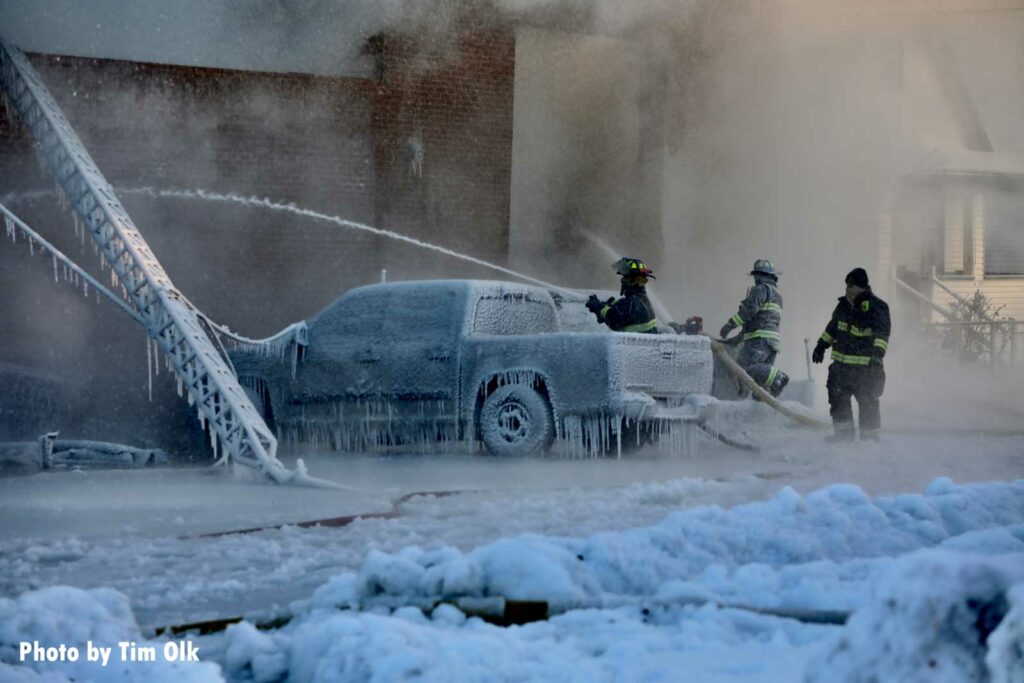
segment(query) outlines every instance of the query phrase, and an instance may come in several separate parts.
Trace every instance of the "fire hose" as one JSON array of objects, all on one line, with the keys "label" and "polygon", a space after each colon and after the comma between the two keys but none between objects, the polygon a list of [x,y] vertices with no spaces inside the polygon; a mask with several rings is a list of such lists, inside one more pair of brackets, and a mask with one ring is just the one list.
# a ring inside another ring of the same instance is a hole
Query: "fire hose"
[{"label": "fire hose", "polygon": [[831,424],[808,415],[793,410],[770,394],[754,380],[748,374],[729,354],[726,343],[714,339],[710,339],[712,350],[725,366],[745,388],[749,389],[754,396],[780,413],[799,423],[812,428],[821,429],[831,428]]}]

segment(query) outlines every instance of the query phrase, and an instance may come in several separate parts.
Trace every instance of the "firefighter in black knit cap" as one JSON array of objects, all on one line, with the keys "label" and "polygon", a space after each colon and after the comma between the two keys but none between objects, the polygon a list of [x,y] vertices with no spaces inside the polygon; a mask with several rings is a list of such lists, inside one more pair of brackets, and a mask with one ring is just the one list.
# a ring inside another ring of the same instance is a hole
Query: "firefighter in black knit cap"
[{"label": "firefighter in black knit cap", "polygon": [[827,441],[852,441],[855,433],[851,399],[856,398],[859,410],[860,436],[861,440],[878,440],[880,425],[880,400],[885,384],[884,359],[888,346],[891,328],[889,309],[886,303],[872,292],[866,271],[858,266],[845,276],[846,294],[840,297],[831,317],[812,354],[813,363],[822,363],[826,348],[832,348],[827,384],[828,397],[834,432]]}]

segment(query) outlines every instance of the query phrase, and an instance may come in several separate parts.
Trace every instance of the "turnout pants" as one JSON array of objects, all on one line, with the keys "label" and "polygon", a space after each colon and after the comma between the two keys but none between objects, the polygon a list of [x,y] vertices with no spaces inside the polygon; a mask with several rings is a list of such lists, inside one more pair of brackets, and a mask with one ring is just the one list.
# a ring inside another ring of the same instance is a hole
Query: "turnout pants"
[{"label": "turnout pants", "polygon": [[852,436],[854,427],[851,398],[856,398],[859,410],[860,429],[862,433],[877,431],[880,427],[880,409],[879,400],[884,390],[885,374],[883,365],[875,363],[863,366],[834,362],[829,366],[827,385],[830,413],[836,434],[848,433]]},{"label": "turnout pants", "polygon": [[778,352],[766,341],[762,339],[756,339],[742,343],[736,362],[748,373],[752,379],[767,390],[770,390],[780,372],[773,364]]}]

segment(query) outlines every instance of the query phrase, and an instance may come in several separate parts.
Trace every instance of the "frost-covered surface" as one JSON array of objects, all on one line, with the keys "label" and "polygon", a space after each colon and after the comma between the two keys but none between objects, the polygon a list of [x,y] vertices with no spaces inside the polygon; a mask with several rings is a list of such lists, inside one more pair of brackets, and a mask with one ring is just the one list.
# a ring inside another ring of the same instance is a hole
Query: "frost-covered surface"
[{"label": "frost-covered surface", "polygon": [[[382,284],[352,289],[308,322],[308,342],[300,356],[292,355],[290,368],[276,354],[235,351],[232,355],[242,383],[266,403],[281,437],[289,444],[301,441],[336,450],[387,450],[393,447],[428,444],[451,450],[451,444],[462,439],[470,449],[487,426],[478,422],[482,402],[498,387],[516,382],[541,395],[550,408],[558,439],[568,453],[593,455],[616,447],[623,424],[650,419],[655,400],[679,402],[689,395],[711,392],[713,363],[707,338],[674,335],[600,334],[566,331],[561,327],[567,309],[577,303],[560,295],[558,307],[548,289],[508,282],[439,280]],[[692,435],[665,422],[656,429],[659,443],[666,448],[687,448]]]},{"label": "frost-covered surface", "polygon": [[[808,667],[807,683],[834,681],[899,681],[908,683],[982,681],[1001,683],[1024,680],[1024,602],[1020,601],[1024,585],[1024,552],[1010,552],[1015,543],[990,532],[968,542],[986,553],[1011,553],[987,559],[939,552],[918,554],[902,560],[871,587],[865,606],[853,615],[847,626]],[[1017,527],[1015,533],[1018,546],[1024,538],[1024,528]]]},{"label": "frost-covered surface", "polygon": [[[136,622],[126,596],[114,590],[103,588],[87,591],[65,586],[56,586],[23,594],[13,599],[0,597],[0,680],[11,681],[55,683],[69,681],[157,681],[170,683],[176,681],[210,682],[223,680],[217,666],[209,662],[189,663],[169,662],[159,655],[153,662],[124,662],[109,659],[105,667],[99,662],[87,661],[87,645],[118,648],[118,642],[145,644],[145,639]],[[19,665],[20,643],[37,641],[43,647],[63,645],[80,649],[78,661],[34,662],[29,665]]]},{"label": "frost-covered surface", "polygon": [[[564,606],[586,605],[611,596],[652,596],[667,590],[743,602],[761,607],[846,608],[857,606],[863,582],[894,556],[945,544],[956,550],[987,553],[1024,552],[1024,480],[1011,484],[990,484],[958,487],[940,478],[922,495],[871,498],[852,485],[834,485],[804,497],[786,487],[774,499],[731,508],[703,507],[677,513],[653,527],[593,536],[585,539],[561,539],[536,536],[500,541],[467,554],[450,549],[427,552],[412,547],[394,556],[371,552],[360,573],[343,577],[313,598],[315,603],[357,604],[377,596],[393,594],[446,597],[499,595],[522,600],[544,599]],[[848,574],[844,565],[856,561],[858,566]]]},{"label": "frost-covered surface", "polygon": [[7,363],[0,363],[0,414],[0,440],[18,440],[35,437],[43,431],[53,429],[60,389],[59,384],[54,378],[32,369]]},{"label": "frost-covered surface", "polygon": [[559,328],[563,331],[593,333],[608,333],[609,329],[605,325],[598,323],[595,315],[585,307],[586,301],[591,293],[595,294],[600,299],[617,298],[618,293],[608,290],[598,290],[585,292],[568,290],[551,291],[551,295],[554,302],[559,322]]},{"label": "frost-covered surface", "polygon": [[[426,680],[673,680],[681,676],[700,681],[1019,681],[1024,645],[1024,481],[959,486],[939,478],[922,494],[870,497],[853,485],[834,485],[803,496],[787,488],[768,500],[728,508],[705,506],[677,512],[650,526],[579,536],[536,534],[505,537],[464,551],[444,544],[407,545],[391,553],[369,548],[355,571],[341,573],[292,606],[295,617],[285,628],[260,632],[249,622],[230,627],[225,634],[196,639],[203,654],[227,680],[395,680],[414,675]],[[12,640],[26,634],[69,641],[78,638],[141,638],[122,596],[112,592],[49,588],[0,602],[0,634],[7,662]],[[488,625],[447,604],[425,610],[394,605],[481,595],[550,600],[558,614],[549,620],[507,629]],[[813,625],[733,608],[728,605],[853,611],[846,627]],[[58,600],[81,626],[72,632],[55,612]],[[195,669],[179,680],[215,680],[210,669]],[[80,671],[47,665],[70,677]]]},{"label": "frost-covered surface", "polygon": [[681,397],[692,393],[711,394],[713,365],[709,338],[701,335],[671,335],[625,334],[610,334],[614,350],[614,360],[612,371],[619,386],[628,391],[646,391],[657,395]]},{"label": "frost-covered surface", "polygon": [[[493,680],[495,670],[508,679],[605,680],[800,681],[818,671],[835,671],[835,680],[856,680],[852,668],[897,672],[910,681],[908,661],[930,661],[924,654],[960,648],[1006,681],[1016,680],[1013,664],[1022,624],[1020,610],[1009,610],[982,652],[923,630],[929,614],[959,618],[958,596],[975,596],[974,576],[1006,576],[1008,604],[1020,605],[1020,580],[1005,568],[1024,561],[1022,482],[1008,483],[1020,478],[1022,438],[887,435],[882,442],[825,447],[818,433],[793,428],[763,404],[746,401],[721,405],[715,424],[732,435],[741,429],[763,449],[758,454],[730,450],[704,437],[687,459],[646,451],[631,459],[513,461],[476,456],[434,455],[381,458],[325,454],[307,458],[320,475],[356,487],[344,494],[237,483],[209,470],[147,470],[41,474],[0,481],[0,595],[11,598],[53,586],[111,587],[126,595],[144,634],[153,626],[246,614],[254,621],[296,602],[298,619],[285,630],[261,632],[240,624],[222,636],[197,639],[203,657],[222,666],[220,675],[232,680],[271,680],[286,667],[296,681],[318,674],[325,680],[393,680],[415,668],[428,680]],[[364,578],[388,587],[378,600],[421,602],[435,590],[437,576],[468,594],[551,585],[551,597],[578,596],[593,607],[569,611],[546,622],[506,629],[463,618],[448,604],[425,616],[417,609],[371,613],[318,608],[310,601],[363,595]],[[241,536],[179,538],[201,532],[389,510],[389,500],[411,491],[465,489],[460,496],[411,498],[396,519],[364,519],[344,528],[281,529]],[[718,606],[686,604],[696,598],[732,605],[853,610],[856,616],[846,628],[810,625]],[[938,577],[915,587],[892,613],[883,602],[916,574]],[[888,654],[865,637],[890,616],[902,625],[890,630]]]}]

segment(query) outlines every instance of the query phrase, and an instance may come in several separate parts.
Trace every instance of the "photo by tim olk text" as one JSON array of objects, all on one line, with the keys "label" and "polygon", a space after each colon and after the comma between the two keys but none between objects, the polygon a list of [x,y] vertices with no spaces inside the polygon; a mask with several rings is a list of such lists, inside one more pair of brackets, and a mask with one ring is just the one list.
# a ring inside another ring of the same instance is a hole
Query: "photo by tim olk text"
[{"label": "photo by tim olk text", "polygon": [[[106,646],[94,645],[92,641],[87,641],[84,651],[85,661],[97,662],[105,667],[112,660],[122,662],[155,662],[160,655],[165,662],[199,662],[199,649],[189,640],[172,641],[165,642],[161,647],[150,645],[139,645],[132,641],[119,641],[116,646]],[[55,646],[43,646],[37,641],[19,643],[19,661],[24,662],[78,662],[83,654],[80,647],[63,644]]]}]

